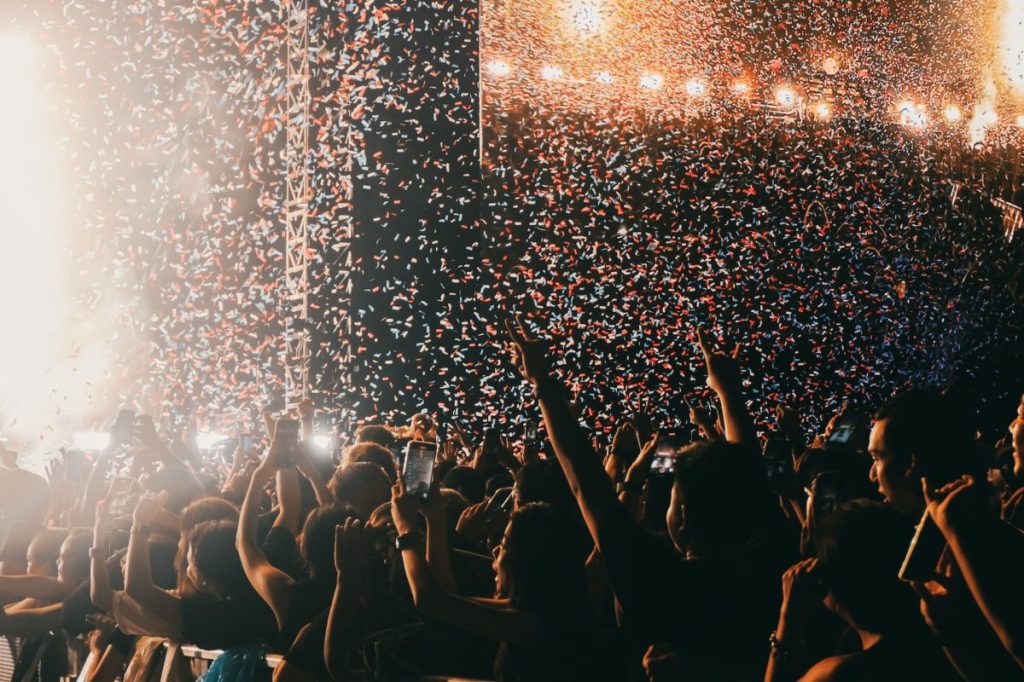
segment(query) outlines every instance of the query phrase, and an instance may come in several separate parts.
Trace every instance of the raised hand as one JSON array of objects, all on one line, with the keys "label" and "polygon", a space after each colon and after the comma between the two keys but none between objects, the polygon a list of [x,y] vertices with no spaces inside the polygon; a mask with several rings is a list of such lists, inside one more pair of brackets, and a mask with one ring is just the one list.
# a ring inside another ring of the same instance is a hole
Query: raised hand
[{"label": "raised hand", "polygon": [[777,635],[780,640],[803,637],[803,628],[810,616],[825,596],[826,591],[821,579],[821,573],[817,559],[811,558],[800,561],[787,569],[782,578],[782,604]]},{"label": "raised hand", "polygon": [[349,581],[361,582],[366,572],[367,541],[363,524],[361,520],[349,517],[342,525],[336,526],[334,552],[335,566],[339,580],[344,579],[347,585]]},{"label": "raised hand", "polygon": [[699,326],[697,330],[698,343],[704,358],[708,374],[707,386],[720,395],[741,388],[740,366],[737,360],[740,348],[736,346],[732,354],[728,355],[716,351],[713,342]]},{"label": "raised hand", "polygon": [[533,385],[538,385],[550,377],[550,344],[545,340],[538,339],[528,332],[520,315],[516,315],[514,322],[506,319],[506,328],[513,343],[514,358],[515,364],[521,375]]},{"label": "raised hand", "polygon": [[167,492],[163,491],[158,495],[148,493],[144,495],[138,500],[133,515],[133,526],[145,526],[151,524],[163,509],[167,498]]},{"label": "raised hand", "polygon": [[392,498],[391,511],[396,530],[399,535],[418,530],[419,503],[415,497],[407,492],[401,475],[392,488]]},{"label": "raised hand", "polygon": [[977,481],[970,475],[965,475],[933,491],[929,485],[927,479],[922,479],[922,487],[929,514],[948,540],[950,535],[963,532],[980,519],[984,518],[989,513],[987,508],[988,496],[987,486]]}]

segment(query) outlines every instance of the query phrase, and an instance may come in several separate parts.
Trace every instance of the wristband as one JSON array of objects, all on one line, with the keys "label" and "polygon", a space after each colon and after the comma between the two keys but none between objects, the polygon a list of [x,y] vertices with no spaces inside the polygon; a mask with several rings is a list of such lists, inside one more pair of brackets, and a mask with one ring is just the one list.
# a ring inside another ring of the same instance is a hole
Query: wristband
[{"label": "wristband", "polygon": [[402,534],[397,537],[395,541],[395,546],[398,551],[404,551],[408,549],[418,549],[422,547],[424,543],[424,537],[422,533],[418,531],[411,531]]},{"label": "wristband", "polygon": [[787,645],[779,640],[777,636],[777,631],[773,631],[770,636],[769,640],[771,656],[775,658],[781,663],[786,663],[795,660],[799,652],[799,649]]}]

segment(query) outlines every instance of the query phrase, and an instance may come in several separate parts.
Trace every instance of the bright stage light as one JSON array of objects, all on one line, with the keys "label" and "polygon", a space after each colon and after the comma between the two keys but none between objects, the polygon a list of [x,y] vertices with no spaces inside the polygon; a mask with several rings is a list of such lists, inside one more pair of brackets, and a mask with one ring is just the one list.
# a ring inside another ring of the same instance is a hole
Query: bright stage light
[{"label": "bright stage light", "polygon": [[786,86],[782,86],[776,90],[776,99],[781,106],[789,107],[793,106],[797,100],[797,95],[792,89]]},{"label": "bright stage light", "polygon": [[742,81],[736,81],[732,86],[732,91],[737,94],[746,94],[749,90],[749,86],[746,82]]},{"label": "bright stage light", "polygon": [[959,107],[954,105],[950,105],[945,108],[944,113],[944,118],[949,122],[955,122],[959,121],[962,117],[962,113]]},{"label": "bright stage light", "polygon": [[541,70],[541,76],[547,80],[556,80],[561,79],[563,75],[563,71],[561,67],[554,65],[546,65]]},{"label": "bright stage light", "polygon": [[697,79],[691,79],[686,84],[686,92],[691,96],[702,96],[706,91],[706,87],[704,83]]},{"label": "bright stage light", "polygon": [[1016,124],[1019,128],[1020,127],[1024,128],[1024,114],[1023,114],[1016,116]]},{"label": "bright stage light", "polygon": [[907,126],[920,128],[927,125],[928,119],[927,113],[924,106],[908,100],[899,103],[898,107],[899,119],[902,124]]},{"label": "bright stage light", "polygon": [[77,432],[72,435],[72,446],[76,449],[85,451],[96,452],[104,450],[110,442],[110,436],[109,432],[89,431],[85,432]]},{"label": "bright stage light", "polygon": [[211,432],[199,432],[196,436],[196,442],[200,450],[209,450],[219,443],[220,443],[228,439],[227,435]]},{"label": "bright stage light", "polygon": [[488,73],[493,76],[502,77],[509,75],[512,70],[507,62],[499,60],[493,60],[488,63],[486,67]]},{"label": "bright stage light", "polygon": [[1003,54],[1003,65],[1006,77],[1011,84],[1017,88],[1024,88],[1024,0],[1007,0],[1005,7],[1005,12],[1002,18],[1002,38],[1000,48]]},{"label": "bright stage light", "polygon": [[586,36],[594,35],[601,31],[604,23],[603,10],[604,3],[599,0],[572,0],[567,9],[567,14],[570,18],[575,29],[580,33]]},{"label": "bright stage light", "polygon": [[614,79],[611,73],[607,71],[600,71],[595,76],[595,81],[602,84],[613,84]]},{"label": "bright stage light", "polygon": [[651,73],[649,74],[645,74],[639,79],[639,83],[642,88],[649,90],[655,90],[661,87],[663,80],[661,75]]},{"label": "bright stage light", "polygon": [[317,434],[313,436],[313,441],[316,446],[323,450],[330,450],[331,444],[331,435]]},{"label": "bright stage light", "polygon": [[816,116],[822,119],[826,119],[830,116],[831,112],[830,106],[826,103],[822,102],[814,105],[813,110]]}]

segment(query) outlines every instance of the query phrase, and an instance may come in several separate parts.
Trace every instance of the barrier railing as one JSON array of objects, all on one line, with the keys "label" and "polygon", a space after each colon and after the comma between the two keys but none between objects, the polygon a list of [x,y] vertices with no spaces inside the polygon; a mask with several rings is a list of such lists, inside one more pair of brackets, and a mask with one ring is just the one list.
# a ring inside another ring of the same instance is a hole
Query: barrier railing
[{"label": "barrier railing", "polygon": [[1004,231],[1004,235],[1008,241],[1012,242],[1016,233],[1024,224],[1024,215],[1022,215],[1022,208],[1002,199],[995,198],[991,201],[994,205],[1001,209]]}]

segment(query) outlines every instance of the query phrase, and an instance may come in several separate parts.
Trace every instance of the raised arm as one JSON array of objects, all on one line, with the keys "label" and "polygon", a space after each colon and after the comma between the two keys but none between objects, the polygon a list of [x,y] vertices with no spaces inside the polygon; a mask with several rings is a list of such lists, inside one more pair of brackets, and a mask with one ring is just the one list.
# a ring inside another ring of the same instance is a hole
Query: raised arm
[{"label": "raised arm", "polygon": [[987,496],[987,488],[968,475],[933,492],[924,480],[923,487],[929,513],[946,538],[974,600],[1010,655],[1024,668],[1024,598],[1018,585],[1021,570],[1024,565],[1024,534],[990,514],[985,507]]},{"label": "raised arm", "polygon": [[[273,611],[279,628],[283,628],[290,604],[292,588],[295,584],[293,579],[272,565],[260,547],[257,540],[259,515],[259,504],[263,490],[278,468],[283,446],[276,440],[271,446],[267,456],[254,473],[240,511],[240,517],[236,539],[236,547],[248,579],[257,592]],[[295,471],[291,470],[291,476],[295,477]]]},{"label": "raised arm", "polygon": [[109,577],[106,564],[108,547],[108,521],[105,503],[101,503],[97,506],[93,545],[90,551],[90,598],[95,607],[107,613],[111,613],[113,609],[113,592],[109,583]]},{"label": "raised arm", "polygon": [[328,617],[324,651],[324,658],[327,669],[333,679],[340,682],[348,678],[347,658],[364,634],[364,624],[359,603],[366,588],[366,543],[362,522],[357,519],[348,518],[343,526],[337,526],[335,534],[335,564],[337,571],[337,583]]},{"label": "raised arm", "polygon": [[7,601],[26,599],[33,599],[50,602],[62,600],[77,586],[64,583],[55,577],[28,575],[8,575],[0,577],[0,599]]},{"label": "raised arm", "polygon": [[603,469],[601,459],[570,410],[564,396],[564,387],[551,375],[548,358],[549,348],[548,342],[537,339],[528,332],[518,316],[515,323],[507,322],[506,326],[514,344],[516,363],[521,374],[532,386],[543,415],[547,434],[592,536],[603,554],[606,550],[604,532],[613,517],[628,517],[627,512],[618,501],[611,481]]},{"label": "raised arm", "polygon": [[167,494],[163,493],[159,496],[147,495],[140,498],[135,510],[129,539],[125,580],[125,592],[141,606],[150,611],[165,623],[169,624],[169,631],[150,634],[165,636],[171,638],[181,638],[181,621],[180,598],[175,594],[164,590],[154,584],[150,564],[149,538],[152,521],[163,506]]},{"label": "raised arm", "polygon": [[447,519],[440,491],[435,480],[430,490],[428,498],[421,511],[427,522],[427,538],[426,557],[429,565],[442,588],[454,593],[458,593],[458,587],[451,564],[451,556],[447,533]]},{"label": "raised arm", "polygon": [[[539,636],[540,626],[535,617],[500,600],[487,600],[464,598],[446,590],[438,580],[428,564],[424,550],[421,534],[419,542],[407,542],[402,552],[402,559],[415,606],[421,611],[449,624],[492,639],[515,642],[535,640]],[[401,476],[392,489],[392,515],[399,537],[415,538],[419,533],[416,521],[418,514],[416,499],[406,493]]]},{"label": "raised arm", "polygon": [[721,405],[726,440],[744,445],[752,451],[756,451],[758,444],[757,434],[753,420],[747,408],[737,359],[739,347],[729,356],[715,351],[711,341],[699,327],[697,331],[699,345],[704,358],[708,374],[708,386],[718,395]]},{"label": "raised arm", "polygon": [[30,637],[47,635],[52,631],[60,628],[63,611],[63,605],[59,603],[40,608],[24,609],[14,613],[7,613],[0,608],[0,635],[15,637]]}]

